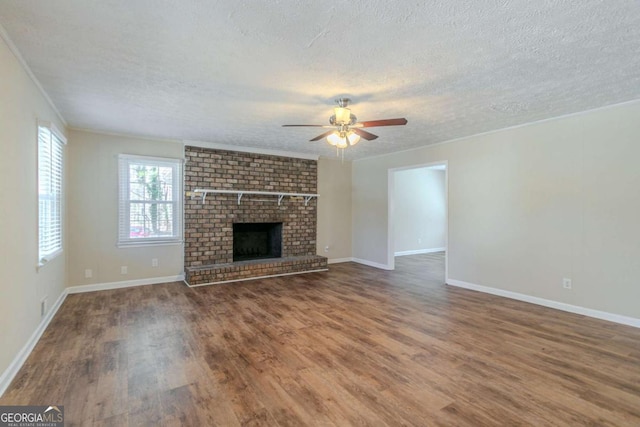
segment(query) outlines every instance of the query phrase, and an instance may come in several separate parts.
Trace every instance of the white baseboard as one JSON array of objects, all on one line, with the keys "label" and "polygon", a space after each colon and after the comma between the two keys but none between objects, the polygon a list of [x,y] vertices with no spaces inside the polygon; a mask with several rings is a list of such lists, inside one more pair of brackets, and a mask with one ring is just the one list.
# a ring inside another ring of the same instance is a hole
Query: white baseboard
[{"label": "white baseboard", "polygon": [[640,319],[578,306],[568,304],[560,302],[495,288],[475,284],[454,279],[447,279],[445,284],[449,285],[472,290],[517,300],[572,313],[635,327],[640,328]]},{"label": "white baseboard", "polygon": [[342,258],[328,259],[328,264],[335,264],[339,263],[352,262],[353,260],[354,259],[350,257],[348,258]]},{"label": "white baseboard", "polygon": [[147,285],[183,281],[184,279],[184,274],[180,275],[150,278],[124,281],[93,284],[72,286],[67,288],[67,292],[70,294],[90,292],[123,288]]},{"label": "white baseboard", "polygon": [[43,317],[36,329],[25,344],[0,377],[0,397],[2,396],[14,378],[29,356],[44,332],[65,299],[67,295],[67,291],[65,288],[47,314]]},{"label": "white baseboard", "polygon": [[56,313],[68,295],[72,294],[122,288],[180,281],[184,281],[184,275],[179,275],[175,276],[171,276],[116,282],[67,287],[63,291],[49,311],[42,320],[32,335],[0,377],[0,397],[2,396],[14,378],[29,356]]},{"label": "white baseboard", "polygon": [[393,270],[388,265],[375,262],[367,260],[356,258],[352,258],[352,261],[358,263],[369,266],[381,269],[388,270]]},{"label": "white baseboard", "polygon": [[404,256],[409,255],[424,254],[437,252],[441,252],[446,250],[446,247],[439,247],[441,248],[436,248],[422,249],[403,251],[399,251],[394,253],[394,256]]}]

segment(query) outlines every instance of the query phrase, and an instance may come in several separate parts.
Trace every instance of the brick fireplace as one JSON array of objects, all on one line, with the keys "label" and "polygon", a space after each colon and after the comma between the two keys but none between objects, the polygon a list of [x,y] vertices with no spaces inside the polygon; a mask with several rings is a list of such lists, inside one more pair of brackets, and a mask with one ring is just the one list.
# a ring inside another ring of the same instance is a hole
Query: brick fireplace
[{"label": "brick fireplace", "polygon": [[[240,201],[236,194],[208,194],[203,204],[201,194],[193,194],[194,190],[199,188],[225,190],[298,193],[317,193],[317,162],[312,160],[185,146],[185,207],[184,212],[185,240],[185,264],[186,282],[191,286],[218,283],[262,277],[326,270],[327,258],[316,255],[317,198],[306,201],[299,197],[279,197],[268,195],[244,195]],[[237,235],[234,240],[234,227]],[[250,238],[256,239],[251,244]]]}]

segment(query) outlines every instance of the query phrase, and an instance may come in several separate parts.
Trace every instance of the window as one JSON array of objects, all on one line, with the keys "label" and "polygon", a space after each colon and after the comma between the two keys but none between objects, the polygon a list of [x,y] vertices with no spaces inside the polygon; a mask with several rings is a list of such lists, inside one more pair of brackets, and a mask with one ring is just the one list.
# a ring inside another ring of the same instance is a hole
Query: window
[{"label": "window", "polygon": [[146,244],[179,243],[182,237],[181,204],[182,160],[174,159],[145,157],[129,155],[119,155],[119,246]]},{"label": "window", "polygon": [[41,122],[38,125],[38,214],[39,264],[42,265],[62,252],[63,196],[63,156],[66,139],[52,124]]}]

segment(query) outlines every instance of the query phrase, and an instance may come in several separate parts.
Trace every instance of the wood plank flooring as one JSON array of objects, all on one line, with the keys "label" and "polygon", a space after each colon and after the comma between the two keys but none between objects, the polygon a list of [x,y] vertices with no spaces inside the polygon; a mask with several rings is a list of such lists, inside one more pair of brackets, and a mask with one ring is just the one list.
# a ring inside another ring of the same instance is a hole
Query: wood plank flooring
[{"label": "wood plank flooring", "polygon": [[443,285],[443,257],[442,253],[397,258],[395,271],[389,272],[351,263],[332,265],[327,272],[189,289],[182,282],[73,295],[69,296],[7,392],[0,400],[0,404],[64,404],[67,425],[225,425],[395,425],[445,426],[522,425],[584,425],[625,426],[640,425],[640,330],[507,299]]}]

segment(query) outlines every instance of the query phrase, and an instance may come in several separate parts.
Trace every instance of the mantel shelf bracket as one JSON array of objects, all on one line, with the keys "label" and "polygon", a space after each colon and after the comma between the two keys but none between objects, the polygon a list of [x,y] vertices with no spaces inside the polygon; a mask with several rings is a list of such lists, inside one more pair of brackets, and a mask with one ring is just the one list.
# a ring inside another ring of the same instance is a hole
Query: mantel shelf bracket
[{"label": "mantel shelf bracket", "polygon": [[194,190],[191,197],[194,198],[195,194],[202,194],[202,204],[205,204],[207,195],[210,193],[215,194],[237,194],[237,204],[240,206],[243,195],[247,194],[262,195],[268,195],[277,196],[278,205],[280,206],[284,197],[288,196],[300,198],[304,198],[305,207],[314,198],[318,198],[320,194],[296,193],[274,192],[256,191],[234,190],[203,189],[199,188]]}]

